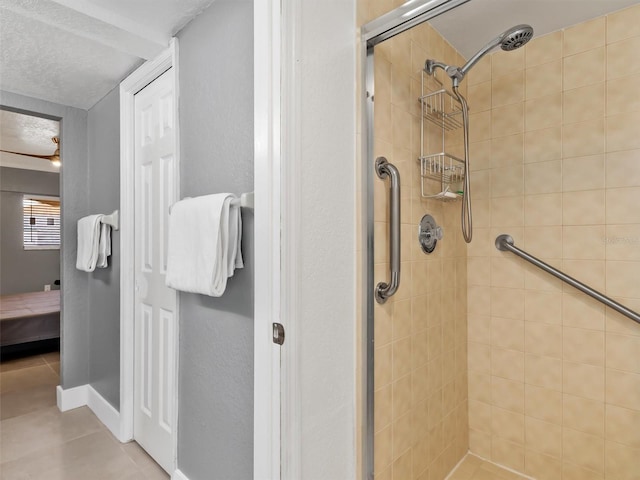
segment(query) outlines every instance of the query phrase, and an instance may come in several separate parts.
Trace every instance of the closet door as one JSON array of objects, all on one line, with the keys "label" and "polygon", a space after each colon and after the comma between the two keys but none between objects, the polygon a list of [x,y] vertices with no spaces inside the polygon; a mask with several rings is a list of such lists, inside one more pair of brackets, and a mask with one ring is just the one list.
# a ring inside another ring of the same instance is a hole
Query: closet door
[{"label": "closet door", "polygon": [[174,445],[177,350],[177,292],[165,286],[167,250],[168,209],[177,199],[177,173],[175,132],[176,114],[174,110],[174,81],[171,72],[167,71],[135,95],[135,295],[134,438],[167,472],[172,473],[175,467]]}]

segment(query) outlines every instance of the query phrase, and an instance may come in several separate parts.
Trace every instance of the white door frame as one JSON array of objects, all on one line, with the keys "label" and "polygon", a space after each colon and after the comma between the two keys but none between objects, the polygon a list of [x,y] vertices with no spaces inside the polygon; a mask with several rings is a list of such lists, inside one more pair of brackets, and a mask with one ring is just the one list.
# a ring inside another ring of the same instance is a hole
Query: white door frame
[{"label": "white door frame", "polygon": [[[179,85],[178,80],[178,48],[177,39],[173,38],[168,48],[153,60],[145,63],[125,79],[120,85],[120,222],[121,262],[120,285],[120,434],[118,438],[122,443],[134,439],[134,325],[135,311],[134,278],[133,272],[135,245],[134,230],[135,147],[134,124],[134,95],[170,68],[174,77],[174,115],[178,116]],[[174,400],[173,459],[173,469],[177,468],[178,366],[178,346],[179,342],[177,333],[175,340],[176,359],[174,384],[175,388]],[[176,191],[179,199],[180,184],[179,177],[180,154],[179,133],[179,122],[176,120],[175,137],[175,156],[177,169],[176,182]],[[179,326],[179,300],[176,310],[176,320]]]},{"label": "white door frame", "polygon": [[281,112],[280,2],[276,0],[262,0],[254,2],[254,153],[255,229],[254,370],[254,480],[280,480],[280,347],[272,342],[272,326],[274,322],[282,323],[280,312],[281,274],[280,260],[281,200]]},{"label": "white door frame", "polygon": [[[255,210],[255,301],[254,380],[254,480],[296,480],[300,479],[301,445],[298,372],[299,358],[295,323],[299,313],[297,296],[300,211],[297,200],[300,194],[297,162],[300,157],[300,100],[299,49],[301,1],[262,0],[254,2],[254,105],[255,163],[254,168]],[[272,342],[272,322],[281,323],[285,328],[286,338],[282,348]]]}]

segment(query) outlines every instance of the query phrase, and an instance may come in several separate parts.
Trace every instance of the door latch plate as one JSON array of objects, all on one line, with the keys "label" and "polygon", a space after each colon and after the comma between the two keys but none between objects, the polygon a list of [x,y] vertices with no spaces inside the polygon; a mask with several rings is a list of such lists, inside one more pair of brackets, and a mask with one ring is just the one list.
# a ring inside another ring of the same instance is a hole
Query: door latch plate
[{"label": "door latch plate", "polygon": [[285,330],[283,325],[279,323],[273,323],[273,343],[280,345],[284,345],[283,344],[285,340]]}]

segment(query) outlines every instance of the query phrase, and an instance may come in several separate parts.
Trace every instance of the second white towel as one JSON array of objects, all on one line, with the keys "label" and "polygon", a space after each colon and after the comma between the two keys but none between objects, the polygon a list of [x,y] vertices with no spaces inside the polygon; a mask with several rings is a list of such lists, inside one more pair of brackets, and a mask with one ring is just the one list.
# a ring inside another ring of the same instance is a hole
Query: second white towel
[{"label": "second white towel", "polygon": [[99,268],[108,268],[108,262],[107,258],[111,255],[111,228],[108,224],[101,223],[100,237],[99,242],[98,249],[98,253],[96,267]]},{"label": "second white towel", "polygon": [[233,276],[235,268],[243,268],[243,261],[241,251],[242,224],[240,206],[230,204],[235,196],[229,193],[222,193],[192,198],[186,198],[173,205],[169,219],[169,225],[166,285],[177,290],[219,297],[225,292],[228,277]]},{"label": "second white towel", "polygon": [[77,225],[77,255],[76,268],[83,271],[92,272],[97,268],[106,268],[108,265],[107,257],[111,255],[111,226],[100,223],[104,215],[92,215],[79,219]]}]

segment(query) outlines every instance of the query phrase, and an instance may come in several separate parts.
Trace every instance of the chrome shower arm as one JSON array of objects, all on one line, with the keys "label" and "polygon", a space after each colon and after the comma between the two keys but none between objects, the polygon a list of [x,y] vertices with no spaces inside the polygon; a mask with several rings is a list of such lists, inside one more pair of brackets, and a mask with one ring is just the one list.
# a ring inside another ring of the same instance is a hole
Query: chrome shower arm
[{"label": "chrome shower arm", "polygon": [[468,71],[486,54],[501,43],[504,37],[504,33],[494,39],[486,45],[478,52],[462,67],[451,66],[444,63],[429,59],[425,64],[425,70],[428,74],[433,75],[436,68],[442,68],[452,80],[454,87],[457,87]]},{"label": "chrome shower arm", "polygon": [[458,69],[461,75],[462,79],[470,69],[485,55],[490,51],[500,45],[503,39],[504,35],[503,33],[497,37],[487,44],[470,59],[465,65]]},{"label": "chrome shower arm", "polygon": [[464,66],[460,67],[451,66],[434,60],[426,60],[424,71],[432,76],[436,68],[442,68],[452,80],[454,87],[458,86],[460,81],[464,78],[467,72],[485,55],[493,49],[500,45],[503,50],[510,51],[519,48],[528,42],[533,37],[533,30],[531,26],[524,24],[520,24],[504,32],[489,42],[468,61]]},{"label": "chrome shower arm", "polygon": [[506,51],[511,51],[520,48],[532,38],[533,34],[533,29],[530,25],[524,24],[520,24],[509,29],[499,35],[488,43],[478,52],[462,67],[458,69],[462,77],[486,54],[493,49],[499,46]]}]

